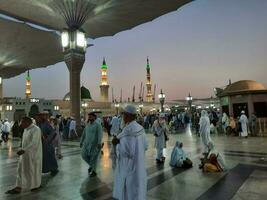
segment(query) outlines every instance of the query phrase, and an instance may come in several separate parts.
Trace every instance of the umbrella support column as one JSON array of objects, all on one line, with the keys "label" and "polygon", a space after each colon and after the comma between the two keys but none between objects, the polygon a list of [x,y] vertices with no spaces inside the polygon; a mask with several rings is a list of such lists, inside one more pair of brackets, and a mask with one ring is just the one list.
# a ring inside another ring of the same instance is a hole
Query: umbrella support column
[{"label": "umbrella support column", "polygon": [[64,55],[64,59],[69,71],[70,75],[70,104],[71,116],[75,117],[77,127],[77,131],[81,126],[80,112],[81,100],[80,81],[80,74],[85,60],[85,56],[83,53],[69,52]]}]

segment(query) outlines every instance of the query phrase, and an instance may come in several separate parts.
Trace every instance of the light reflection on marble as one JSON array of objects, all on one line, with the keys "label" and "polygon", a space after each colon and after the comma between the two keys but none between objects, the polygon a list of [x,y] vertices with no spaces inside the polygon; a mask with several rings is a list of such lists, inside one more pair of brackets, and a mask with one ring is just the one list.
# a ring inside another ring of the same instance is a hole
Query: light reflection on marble
[{"label": "light reflection on marble", "polygon": [[[42,184],[44,188],[38,192],[33,193],[27,192],[20,195],[10,196],[5,195],[4,192],[14,184],[16,176],[17,161],[17,157],[16,153],[20,144],[19,140],[10,141],[6,144],[2,144],[0,150],[0,199],[19,199],[23,200],[46,199],[70,199],[74,200],[83,198],[82,194],[92,191],[106,184],[109,188],[113,180],[113,172],[111,162],[109,158],[110,144],[110,139],[105,132],[104,139],[103,155],[101,155],[99,166],[97,170],[98,174],[98,178],[89,178],[87,171],[88,167],[86,163],[81,159],[79,143],[70,141],[63,142],[62,150],[64,158],[58,162],[60,171],[56,177],[52,178],[48,175],[44,175]],[[168,162],[171,151],[177,139],[184,143],[184,149],[192,159],[194,163],[194,168],[177,175],[154,188],[148,191],[148,200],[165,199],[176,199],[177,195],[183,193],[183,197],[179,196],[179,199],[195,199],[203,193],[225,175],[224,173],[216,174],[203,174],[198,168],[198,164],[202,146],[199,137],[189,128],[182,134],[170,134],[170,138],[166,151],[167,158],[164,169],[153,173],[147,178],[151,178],[169,170]],[[237,137],[230,137],[219,135],[211,135],[212,139],[215,143],[219,151],[224,152],[224,150],[229,151],[254,152],[262,152],[267,153],[267,138],[257,138],[241,139]],[[255,164],[260,159],[251,157],[239,157],[238,155],[243,153],[230,152],[229,154],[224,156],[229,169],[234,167],[239,163],[244,163],[256,165],[267,166],[263,164]],[[147,134],[149,145],[149,149],[146,154],[146,164],[147,168],[155,166],[155,158],[156,152],[154,148],[154,138],[153,134]],[[240,189],[240,192],[243,188],[250,187],[246,181]],[[239,199],[239,190],[234,198]],[[263,185],[267,185],[264,181]]]}]

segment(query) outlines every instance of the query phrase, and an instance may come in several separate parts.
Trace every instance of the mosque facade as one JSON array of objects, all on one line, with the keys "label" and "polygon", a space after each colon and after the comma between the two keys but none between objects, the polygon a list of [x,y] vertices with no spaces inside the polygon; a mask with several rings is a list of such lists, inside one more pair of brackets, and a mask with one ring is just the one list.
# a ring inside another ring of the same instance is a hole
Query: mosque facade
[{"label": "mosque facade", "polygon": [[245,111],[246,114],[249,118],[254,112],[258,118],[267,118],[267,88],[262,84],[258,82],[251,80],[242,80],[234,83],[230,83],[226,88],[220,91],[217,95],[219,98],[222,112],[224,112],[233,117],[236,118],[240,115],[241,111]]}]

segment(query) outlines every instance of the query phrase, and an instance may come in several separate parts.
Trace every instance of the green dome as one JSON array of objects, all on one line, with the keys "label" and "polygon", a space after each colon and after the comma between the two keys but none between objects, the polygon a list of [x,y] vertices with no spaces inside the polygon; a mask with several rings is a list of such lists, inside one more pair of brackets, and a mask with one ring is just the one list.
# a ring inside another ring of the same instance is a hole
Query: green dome
[{"label": "green dome", "polygon": [[86,88],[83,86],[81,88],[81,97],[82,101],[84,99],[92,99],[91,96],[90,91]]},{"label": "green dome", "polygon": [[[81,100],[87,99],[92,100],[92,98],[89,90],[83,86],[81,88]],[[63,100],[69,101],[70,99],[70,93],[69,92],[64,96]]]}]

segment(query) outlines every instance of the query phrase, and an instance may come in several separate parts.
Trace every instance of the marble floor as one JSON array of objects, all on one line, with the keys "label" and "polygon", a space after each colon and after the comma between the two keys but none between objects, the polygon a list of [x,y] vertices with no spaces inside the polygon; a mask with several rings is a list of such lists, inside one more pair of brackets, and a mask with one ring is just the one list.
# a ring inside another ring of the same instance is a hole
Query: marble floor
[{"label": "marble floor", "polygon": [[[155,163],[155,151],[153,147],[154,139],[153,134],[147,134],[150,147],[146,155],[146,165],[148,176],[148,186],[147,199],[150,200],[209,200],[213,199],[220,200],[246,200],[267,199],[267,162],[260,159],[267,156],[267,138],[257,137],[253,137],[246,139],[241,139],[237,137],[217,135],[211,137],[216,145],[217,149],[223,153],[229,171],[221,173],[210,173],[204,174],[198,169],[199,159],[201,155],[201,146],[200,139],[194,134],[189,131],[173,134],[171,135],[168,143],[168,147],[165,152],[167,159],[164,165],[158,167]],[[78,142],[63,142],[62,149],[64,158],[58,161],[60,172],[54,177],[47,175],[43,175],[42,182],[43,189],[35,192],[24,192],[18,195],[6,195],[5,191],[11,188],[15,182],[16,176],[17,159],[16,152],[18,150],[20,141],[14,140],[0,146],[0,199],[3,200],[50,200],[64,199],[68,200],[89,199],[87,200],[96,199],[102,200],[107,199],[111,199],[113,180],[113,172],[109,155],[110,140],[105,133],[104,142],[105,144],[103,149],[104,153],[101,157],[98,170],[98,176],[90,179],[87,172],[88,165],[81,159],[79,144]],[[184,148],[188,155],[193,161],[194,167],[188,170],[179,169],[175,170],[171,169],[168,164],[172,148],[176,140],[181,140],[184,144]]]}]

